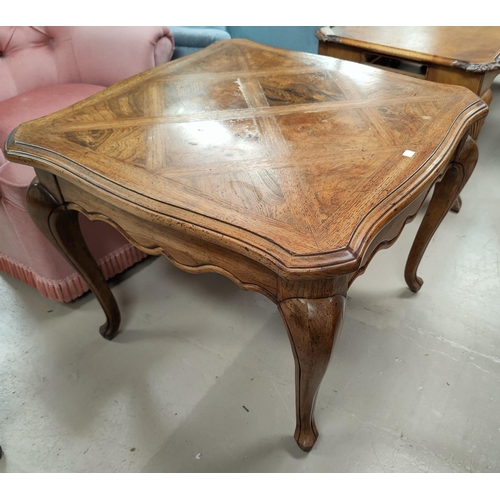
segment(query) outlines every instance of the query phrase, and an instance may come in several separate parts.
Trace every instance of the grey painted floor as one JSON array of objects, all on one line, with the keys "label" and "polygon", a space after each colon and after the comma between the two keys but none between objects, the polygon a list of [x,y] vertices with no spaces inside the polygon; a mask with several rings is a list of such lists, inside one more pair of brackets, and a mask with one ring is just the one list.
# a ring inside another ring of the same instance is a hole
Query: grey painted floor
[{"label": "grey painted floor", "polygon": [[294,443],[294,367],[287,336],[276,308],[268,299],[255,293],[242,291],[221,275],[187,275],[162,258],[150,258],[112,283],[123,314],[122,334],[111,343],[102,339],[97,331],[104,317],[92,294],[65,306],[40,297],[35,291],[2,273],[0,278],[0,441],[5,455],[0,461],[0,472],[500,472],[500,86],[498,82],[490,114],[479,140],[480,159],[475,172],[463,193],[463,211],[448,216],[430,245],[419,271],[426,283],[416,296],[407,289],[403,277],[405,259],[420,220],[408,225],[395,246],[376,255],[368,271],[351,287],[344,329],[317,399],[317,421],[321,435],[312,453],[302,453]]}]

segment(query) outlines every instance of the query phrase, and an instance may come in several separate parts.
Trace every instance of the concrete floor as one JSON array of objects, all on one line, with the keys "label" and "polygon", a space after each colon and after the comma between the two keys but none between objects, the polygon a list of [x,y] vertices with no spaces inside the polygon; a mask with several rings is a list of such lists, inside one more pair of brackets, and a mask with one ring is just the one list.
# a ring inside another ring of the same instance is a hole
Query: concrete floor
[{"label": "concrete floor", "polygon": [[318,397],[316,413],[320,436],[312,453],[302,453],[294,442],[294,365],[286,332],[275,306],[265,296],[241,290],[220,275],[192,275],[181,272],[163,258],[150,258],[111,283],[123,314],[122,334],[110,343],[97,334],[104,317],[94,297],[90,294],[70,304],[59,304],[39,296],[34,290],[2,273],[0,278],[0,442],[4,451],[0,472],[500,472],[500,82],[495,84],[493,106],[479,140],[480,159],[474,174],[463,193],[463,208],[459,215],[449,214],[430,245],[419,272],[426,284],[416,296],[407,289],[403,277],[405,260],[420,219],[409,225],[393,248],[380,252],[350,290],[344,328]]}]

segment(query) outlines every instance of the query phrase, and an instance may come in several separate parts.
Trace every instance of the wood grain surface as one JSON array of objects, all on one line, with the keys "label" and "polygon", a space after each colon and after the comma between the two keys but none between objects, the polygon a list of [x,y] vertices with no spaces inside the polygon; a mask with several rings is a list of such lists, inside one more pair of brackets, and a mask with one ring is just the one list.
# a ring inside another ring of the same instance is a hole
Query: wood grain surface
[{"label": "wood grain surface", "polygon": [[[48,170],[90,190],[98,188],[103,199],[113,196],[162,215],[171,216],[233,238],[232,246],[251,245],[253,250],[266,255],[283,268],[298,269],[338,267],[355,269],[368,241],[402,204],[418,194],[419,188],[454,149],[457,135],[462,135],[472,120],[485,112],[485,106],[467,91],[432,85],[323,57],[283,51],[236,40],[214,45],[199,54],[163,66],[121,83],[54,115],[20,126],[6,148],[15,161],[28,157],[31,163],[49,165]],[[415,153],[412,157],[403,156],[407,149]]]},{"label": "wood grain surface", "polygon": [[453,66],[461,63],[463,68],[472,71],[486,72],[500,69],[500,26],[367,26],[363,27],[349,26],[335,26],[330,29],[324,28],[317,31],[317,37],[322,41],[331,41],[349,46],[356,47],[396,56],[424,62],[430,62],[445,66]]}]

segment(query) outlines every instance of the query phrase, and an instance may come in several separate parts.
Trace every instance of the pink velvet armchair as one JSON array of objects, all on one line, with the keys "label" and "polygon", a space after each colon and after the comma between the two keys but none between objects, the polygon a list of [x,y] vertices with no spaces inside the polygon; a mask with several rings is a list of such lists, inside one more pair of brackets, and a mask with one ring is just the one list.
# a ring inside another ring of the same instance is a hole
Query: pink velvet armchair
[{"label": "pink velvet armchair", "polygon": [[[25,199],[27,189],[35,174],[33,168],[7,161],[4,156],[4,143],[9,133],[20,123],[46,115],[70,105],[132,75],[169,61],[173,55],[174,41],[171,33],[167,27],[0,27],[0,271],[7,273],[38,289],[43,296],[66,302],[73,300],[87,291],[88,287],[38,230],[27,213]],[[98,262],[106,278],[112,277],[145,257],[143,253],[132,246],[111,227],[101,222],[92,222],[81,216],[80,223],[89,248]]]}]

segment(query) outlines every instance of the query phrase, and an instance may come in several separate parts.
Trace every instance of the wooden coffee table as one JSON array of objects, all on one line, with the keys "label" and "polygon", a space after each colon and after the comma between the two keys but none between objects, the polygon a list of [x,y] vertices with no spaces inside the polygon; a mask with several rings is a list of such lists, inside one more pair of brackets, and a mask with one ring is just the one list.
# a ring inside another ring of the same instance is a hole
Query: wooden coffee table
[{"label": "wooden coffee table", "polygon": [[476,164],[477,150],[469,131],[488,113],[485,103],[463,87],[447,87],[335,59],[272,48],[242,40],[229,40],[134,77],[55,114],[19,126],[8,139],[5,149],[10,160],[34,166],[38,175],[28,191],[29,212],[37,225],[87,281],[104,309],[107,320],[100,331],[107,340],[116,336],[121,318],[115,300],[86,247],[78,226],[78,213],[109,223],[145,253],[165,255],[176,266],[191,273],[216,272],[227,276],[243,289],[258,291],[276,303],[288,331],[296,368],[296,441],[303,450],[310,451],[318,436],[313,414],[316,395],[341,328],[348,287],[362,273],[378,249],[389,247],[417,213],[433,185],[434,193],[407,262],[405,277],[410,288],[416,292],[423,282],[415,274],[427,244]]},{"label": "wooden coffee table", "polygon": [[[327,27],[319,29],[316,33],[319,42],[318,53],[324,55],[380,67],[411,76],[436,82],[464,86],[480,96],[489,105],[492,99],[491,84],[500,71],[500,27],[496,26],[433,26],[419,27],[415,26],[399,27],[395,26],[383,27]],[[472,134],[476,139],[482,123],[478,123]]]}]

